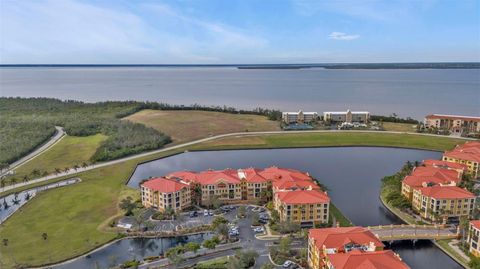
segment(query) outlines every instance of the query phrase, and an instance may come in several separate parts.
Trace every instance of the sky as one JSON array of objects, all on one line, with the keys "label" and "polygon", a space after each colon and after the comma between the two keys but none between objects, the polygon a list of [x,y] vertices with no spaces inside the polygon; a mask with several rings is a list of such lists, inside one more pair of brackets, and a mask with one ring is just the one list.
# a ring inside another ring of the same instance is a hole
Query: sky
[{"label": "sky", "polygon": [[480,0],[341,0],[185,0],[169,1],[117,0],[0,0],[0,64],[218,64],[283,63],[428,62],[480,61]]}]

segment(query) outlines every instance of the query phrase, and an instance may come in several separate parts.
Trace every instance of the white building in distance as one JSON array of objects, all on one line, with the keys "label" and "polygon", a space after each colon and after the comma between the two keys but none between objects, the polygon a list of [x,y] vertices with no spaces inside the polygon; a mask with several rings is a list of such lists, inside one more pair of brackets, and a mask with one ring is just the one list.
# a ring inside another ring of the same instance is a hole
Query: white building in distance
[{"label": "white building in distance", "polygon": [[316,112],[304,112],[301,110],[297,112],[283,112],[282,115],[282,119],[285,123],[289,124],[296,123],[310,123],[316,121],[318,118],[318,113]]},{"label": "white building in distance", "polygon": [[369,121],[370,117],[370,113],[365,111],[353,111],[349,110],[342,112],[324,112],[323,115],[323,120],[329,122],[335,123],[340,122],[344,122],[351,123],[353,122],[366,123]]}]

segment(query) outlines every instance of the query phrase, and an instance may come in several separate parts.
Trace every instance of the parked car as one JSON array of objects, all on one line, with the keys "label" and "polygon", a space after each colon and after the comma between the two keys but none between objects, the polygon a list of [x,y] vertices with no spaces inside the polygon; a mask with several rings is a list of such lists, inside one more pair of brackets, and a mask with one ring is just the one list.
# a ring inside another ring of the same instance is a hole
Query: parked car
[{"label": "parked car", "polygon": [[197,217],[198,215],[199,214],[195,211],[191,211],[193,212],[190,212],[189,216],[192,218],[193,217]]},{"label": "parked car", "polygon": [[264,228],[262,227],[256,227],[258,228],[254,228],[253,231],[256,233],[263,233],[264,232]]},{"label": "parked car", "polygon": [[208,216],[209,215],[209,211],[205,209],[204,212],[204,216]]},{"label": "parked car", "polygon": [[214,214],[212,210],[209,210],[208,213],[209,216],[213,216]]},{"label": "parked car", "polygon": [[288,260],[284,262],[283,265],[284,268],[288,268],[294,263],[292,261]]}]

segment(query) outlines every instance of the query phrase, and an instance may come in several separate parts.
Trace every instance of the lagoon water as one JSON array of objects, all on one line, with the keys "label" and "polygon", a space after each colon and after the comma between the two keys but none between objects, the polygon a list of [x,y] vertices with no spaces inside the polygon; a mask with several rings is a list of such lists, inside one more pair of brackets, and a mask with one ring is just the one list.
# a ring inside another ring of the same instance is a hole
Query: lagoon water
[{"label": "lagoon water", "polygon": [[320,111],[353,109],[370,111],[375,114],[387,115],[394,113],[419,119],[430,113],[447,113],[480,116],[480,69],[394,69],[376,70],[344,69],[340,70],[316,68],[304,69],[261,69],[249,70],[230,67],[87,67],[3,67],[0,70],[0,96],[45,97],[80,100],[90,102],[112,100],[127,100],[154,101],[187,105],[197,103],[203,105],[224,105],[248,109],[259,107],[287,110],[307,110]]},{"label": "lagoon water", "polygon": [[[379,192],[382,177],[396,173],[407,160],[414,161],[432,158],[439,159],[442,153],[429,151],[393,148],[367,147],[332,147],[330,148],[308,148],[286,149],[207,151],[199,152],[189,152],[141,164],[137,167],[128,184],[132,187],[137,188],[140,181],[152,176],[162,176],[174,171],[183,170],[194,170],[234,168],[257,167],[261,168],[273,165],[293,168],[308,172],[329,188],[328,192],[333,202],[354,224],[363,226],[385,224],[398,224],[402,222],[384,207],[379,200]],[[414,245],[408,241],[395,243],[391,247],[414,269],[458,269],[463,268],[428,241],[420,241]]]}]

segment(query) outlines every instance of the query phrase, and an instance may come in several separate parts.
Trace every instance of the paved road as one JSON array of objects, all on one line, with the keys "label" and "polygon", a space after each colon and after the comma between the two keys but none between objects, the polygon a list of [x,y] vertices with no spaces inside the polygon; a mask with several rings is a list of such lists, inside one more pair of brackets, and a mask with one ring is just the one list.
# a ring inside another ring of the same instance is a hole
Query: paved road
[{"label": "paved road", "polygon": [[56,131],[54,135],[45,143],[27,155],[21,158],[10,165],[9,169],[1,172],[0,176],[2,176],[26,163],[39,155],[49,148],[54,145],[62,139],[65,135],[66,134],[62,127],[56,126],[55,127]]},{"label": "paved road", "polygon": [[313,130],[311,131],[277,131],[255,132],[245,132],[233,133],[218,135],[168,147],[152,151],[146,152],[115,160],[91,165],[84,168],[80,168],[76,170],[71,169],[66,172],[61,172],[61,173],[39,178],[25,182],[21,182],[13,185],[5,186],[4,188],[0,188],[0,193],[19,187],[37,183],[52,179],[87,171],[98,168],[120,163],[131,160],[156,154],[197,144],[214,140],[231,137],[253,136],[260,135],[292,134],[297,133],[344,133],[342,132],[351,133],[378,133],[401,134],[406,134],[427,136],[436,137],[451,138],[469,140],[475,140],[475,139],[456,137],[429,134],[405,132],[385,131],[362,131],[340,130]]}]

